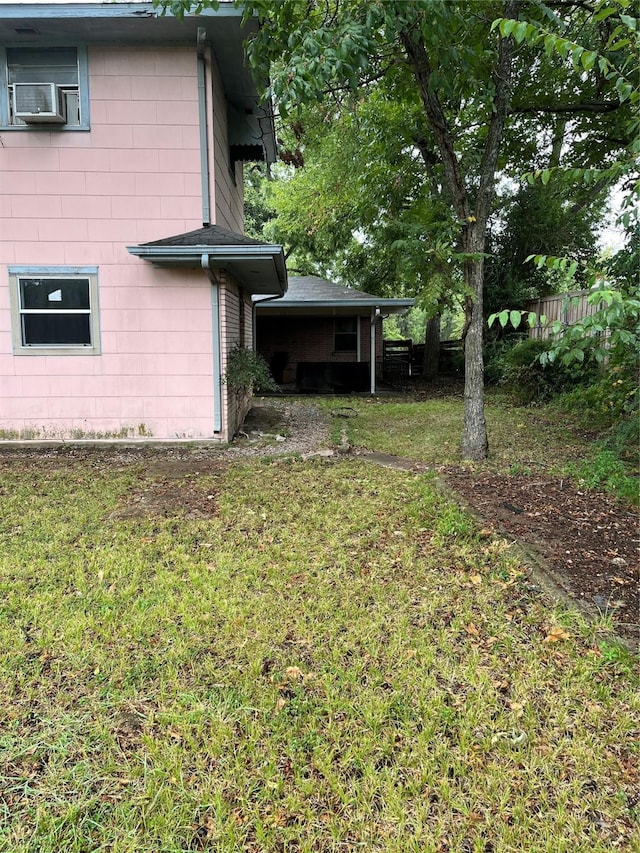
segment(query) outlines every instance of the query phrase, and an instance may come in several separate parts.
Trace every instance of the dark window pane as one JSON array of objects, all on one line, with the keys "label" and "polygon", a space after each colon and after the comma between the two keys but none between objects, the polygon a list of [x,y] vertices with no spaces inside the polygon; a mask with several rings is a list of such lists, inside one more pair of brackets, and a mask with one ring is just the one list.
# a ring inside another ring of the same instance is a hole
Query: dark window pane
[{"label": "dark window pane", "polygon": [[90,314],[72,315],[54,314],[22,314],[23,345],[91,345]]},{"label": "dark window pane", "polygon": [[7,48],[7,61],[9,77],[9,84],[16,83],[45,82],[78,85],[78,77],[77,52],[76,48]]},{"label": "dark window pane", "polygon": [[89,281],[85,279],[42,279],[20,279],[21,308],[26,309],[45,309],[55,311],[89,309]]},{"label": "dark window pane", "polygon": [[336,334],[335,339],[335,351],[340,352],[349,352],[357,350],[357,334]]},{"label": "dark window pane", "polygon": [[357,350],[357,326],[358,318],[354,317],[339,317],[335,319],[335,332],[334,349],[338,352],[351,352]]},{"label": "dark window pane", "polygon": [[357,333],[357,317],[341,317],[339,318],[335,318],[335,329],[336,333],[349,333],[353,334]]}]

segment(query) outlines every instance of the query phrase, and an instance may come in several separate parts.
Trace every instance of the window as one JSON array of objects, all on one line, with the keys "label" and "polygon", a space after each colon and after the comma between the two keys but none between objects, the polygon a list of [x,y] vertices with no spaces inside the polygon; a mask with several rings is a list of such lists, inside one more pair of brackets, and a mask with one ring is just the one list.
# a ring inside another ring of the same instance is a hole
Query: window
[{"label": "window", "polygon": [[358,348],[358,317],[342,317],[340,318],[335,318],[334,325],[334,348],[336,352],[356,352]]},{"label": "window", "polygon": [[82,48],[68,47],[37,48],[33,47],[9,47],[0,51],[1,68],[0,75],[4,77],[0,100],[0,123],[4,128],[39,129],[88,129],[88,84],[86,50]]},{"label": "window", "polygon": [[97,301],[97,268],[16,268],[9,269],[10,277],[14,353],[38,355],[49,354],[96,354],[100,352]]}]

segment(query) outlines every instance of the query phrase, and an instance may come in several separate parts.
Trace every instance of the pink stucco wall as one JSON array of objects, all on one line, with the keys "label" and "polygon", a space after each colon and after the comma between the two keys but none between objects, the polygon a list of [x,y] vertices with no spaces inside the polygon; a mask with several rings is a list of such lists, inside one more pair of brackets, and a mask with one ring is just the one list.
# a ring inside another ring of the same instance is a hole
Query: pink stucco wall
[{"label": "pink stucco wall", "polygon": [[[128,253],[125,246],[166,237],[202,226],[196,56],[194,49],[91,47],[89,53],[91,131],[70,132],[38,131],[3,133],[0,157],[0,436],[81,437],[148,434],[156,438],[213,437],[214,416],[211,283],[201,271],[159,270]],[[13,355],[7,265],[94,265],[98,267],[101,355]]]},{"label": "pink stucco wall", "polygon": [[243,163],[239,162],[231,165],[227,140],[227,111],[219,73],[214,56],[209,56],[207,60],[207,70],[213,83],[212,96],[208,105],[212,130],[210,141],[215,168],[212,175],[213,213],[215,224],[238,233],[244,233]]}]

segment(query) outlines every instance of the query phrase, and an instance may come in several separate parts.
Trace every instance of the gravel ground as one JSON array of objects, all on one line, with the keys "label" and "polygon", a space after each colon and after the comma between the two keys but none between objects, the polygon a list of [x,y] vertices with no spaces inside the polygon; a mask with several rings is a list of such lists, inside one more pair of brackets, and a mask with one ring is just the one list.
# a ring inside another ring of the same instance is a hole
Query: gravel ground
[{"label": "gravel ground", "polygon": [[245,420],[241,432],[231,445],[226,448],[225,455],[240,456],[283,455],[298,454],[305,456],[320,454],[324,451],[329,455],[330,438],[329,433],[329,418],[316,404],[297,401],[270,399],[256,401]]}]

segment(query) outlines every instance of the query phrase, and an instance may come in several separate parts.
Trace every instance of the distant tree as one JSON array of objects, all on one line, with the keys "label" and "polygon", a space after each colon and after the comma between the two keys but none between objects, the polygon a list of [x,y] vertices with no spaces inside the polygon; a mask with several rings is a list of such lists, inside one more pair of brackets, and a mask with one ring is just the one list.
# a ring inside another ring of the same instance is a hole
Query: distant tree
[{"label": "distant tree", "polygon": [[276,216],[275,210],[270,200],[269,185],[271,176],[267,172],[265,165],[253,164],[248,168],[244,169],[244,213],[245,231],[247,235],[256,239],[262,239],[268,222]]},{"label": "distant tree", "polygon": [[581,198],[585,195],[583,188],[558,182],[545,186],[540,183],[520,186],[514,194],[501,198],[503,208],[489,234],[488,243],[490,252],[485,275],[485,311],[487,315],[507,306],[519,309],[526,300],[586,285],[586,277],[580,274],[574,279],[557,272],[538,268],[526,260],[532,255],[544,253],[556,256],[570,256],[584,263],[594,263],[600,252],[597,235],[603,226],[606,190],[583,206]]}]

